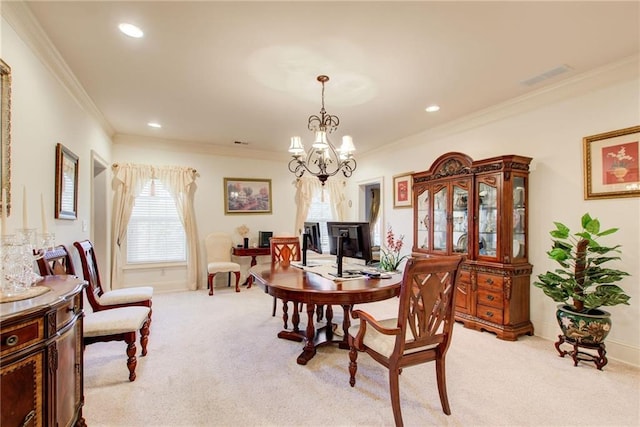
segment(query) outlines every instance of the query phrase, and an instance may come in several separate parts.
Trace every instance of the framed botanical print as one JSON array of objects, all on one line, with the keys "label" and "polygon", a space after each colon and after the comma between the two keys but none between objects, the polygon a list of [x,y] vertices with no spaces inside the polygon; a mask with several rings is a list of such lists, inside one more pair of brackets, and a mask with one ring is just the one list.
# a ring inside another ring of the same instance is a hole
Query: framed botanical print
[{"label": "framed botanical print", "polygon": [[407,208],[412,206],[412,172],[404,173],[404,174],[393,176],[393,208]]},{"label": "framed botanical print", "polygon": [[224,196],[225,214],[257,214],[255,213],[270,214],[272,211],[272,203],[271,180],[267,179],[235,178],[224,178]]},{"label": "framed botanical print", "polygon": [[59,142],[56,147],[56,165],[55,188],[55,218],[60,219],[68,219],[73,220],[77,219],[78,179],[78,175],[79,157]]},{"label": "framed botanical print", "polygon": [[640,197],[640,189],[639,161],[640,151],[640,125],[627,128],[594,135],[583,138],[584,170],[584,200],[594,199],[627,197]]}]

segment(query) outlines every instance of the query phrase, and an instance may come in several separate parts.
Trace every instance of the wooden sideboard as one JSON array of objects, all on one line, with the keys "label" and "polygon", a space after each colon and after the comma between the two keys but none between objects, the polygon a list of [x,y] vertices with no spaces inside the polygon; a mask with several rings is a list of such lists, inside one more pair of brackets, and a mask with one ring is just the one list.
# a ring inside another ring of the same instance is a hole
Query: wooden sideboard
[{"label": "wooden sideboard", "polygon": [[75,276],[48,276],[36,285],[51,289],[44,294],[28,299],[0,304],[0,375],[1,405],[0,426],[84,426],[85,422],[82,416],[83,396],[83,304],[82,291],[86,283]]}]

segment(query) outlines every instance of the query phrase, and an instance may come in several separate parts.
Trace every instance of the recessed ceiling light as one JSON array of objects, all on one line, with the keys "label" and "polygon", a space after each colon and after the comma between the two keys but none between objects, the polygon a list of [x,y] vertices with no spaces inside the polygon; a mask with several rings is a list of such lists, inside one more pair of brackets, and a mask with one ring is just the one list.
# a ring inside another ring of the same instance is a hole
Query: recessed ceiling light
[{"label": "recessed ceiling light", "polygon": [[118,27],[121,32],[128,36],[135,38],[139,38],[143,37],[144,34],[142,30],[138,27],[132,24],[126,23],[121,23]]},{"label": "recessed ceiling light", "polygon": [[436,112],[440,110],[440,107],[437,105],[430,105],[432,106],[428,106],[425,110],[428,112]]},{"label": "recessed ceiling light", "polygon": [[154,122],[149,122],[148,125],[149,127],[156,128],[161,128],[162,126],[161,124]]}]

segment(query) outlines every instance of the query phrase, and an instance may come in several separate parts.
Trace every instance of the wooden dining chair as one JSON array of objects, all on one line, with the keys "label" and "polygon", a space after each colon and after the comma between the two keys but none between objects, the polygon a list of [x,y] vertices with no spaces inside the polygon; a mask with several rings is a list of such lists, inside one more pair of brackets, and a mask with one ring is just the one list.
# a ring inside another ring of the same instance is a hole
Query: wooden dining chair
[{"label": "wooden dining chair", "polygon": [[75,269],[68,250],[64,245],[59,245],[55,247],[47,249],[42,249],[33,252],[36,256],[36,262],[41,276],[56,275],[61,275],[66,274],[71,275],[75,275]]},{"label": "wooden dining chair", "polygon": [[81,262],[84,279],[89,283],[86,289],[87,298],[94,312],[121,307],[141,306],[149,308],[149,325],[151,324],[153,287],[147,286],[127,288],[123,288],[111,290],[104,290],[102,286],[93,244],[90,240],[74,241],[74,245],[77,250]]},{"label": "wooden dining chair", "polygon": [[413,257],[406,262],[400,293],[397,318],[378,320],[363,310],[353,310],[352,317],[360,321],[349,328],[348,335],[350,349],[349,354],[350,385],[355,387],[358,352],[365,352],[389,370],[390,394],[395,423],[399,427],[403,425],[399,393],[399,376],[403,368],[427,362],[435,361],[437,384],[443,412],[448,415],[451,413],[446,389],[445,358],[451,339],[454,321],[454,307],[456,283],[459,267],[463,259],[461,256]]},{"label": "wooden dining chair", "polygon": [[[142,304],[128,304],[100,305],[89,285],[85,291],[93,311],[85,312],[83,322],[83,348],[87,345],[97,342],[122,341],[126,342],[127,366],[129,373],[129,381],[134,381],[136,377],[135,371],[137,364],[135,338],[140,335],[141,355],[146,357],[150,320],[150,299],[149,306]],[[69,252],[63,244],[50,249],[42,249],[36,252],[38,269],[41,276],[66,274],[75,275],[75,269]],[[93,298],[94,304],[90,303]]]},{"label": "wooden dining chair", "polygon": [[[289,236],[285,237],[270,237],[270,244],[271,262],[289,263],[293,261],[301,261],[301,247],[299,238],[294,236]],[[283,316],[284,328],[288,330],[288,301],[283,301]],[[272,316],[275,316],[277,307],[277,298],[273,296]],[[298,318],[301,308],[302,307],[294,304],[294,319]]]}]

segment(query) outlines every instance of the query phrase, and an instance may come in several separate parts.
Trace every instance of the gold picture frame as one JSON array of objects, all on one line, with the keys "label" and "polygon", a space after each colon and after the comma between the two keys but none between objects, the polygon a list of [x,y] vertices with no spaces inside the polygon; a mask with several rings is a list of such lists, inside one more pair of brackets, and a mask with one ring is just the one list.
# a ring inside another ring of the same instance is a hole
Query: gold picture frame
[{"label": "gold picture frame", "polygon": [[272,214],[272,192],[270,179],[236,178],[224,178],[224,204],[225,214]]},{"label": "gold picture frame", "polygon": [[11,68],[0,58],[0,158],[0,189],[4,189],[6,200],[1,201],[5,203],[6,214],[9,215],[11,210],[11,184],[10,180],[11,174],[11,100]]},{"label": "gold picture frame", "polygon": [[78,180],[79,157],[60,143],[56,144],[55,207],[55,219],[77,220]]},{"label": "gold picture frame", "polygon": [[412,207],[412,172],[409,172],[393,176],[393,208],[408,208]]},{"label": "gold picture frame", "polygon": [[639,169],[640,147],[640,125],[585,137],[583,139],[584,169],[584,200],[612,198],[640,197],[640,180]]}]

